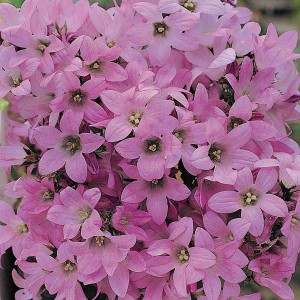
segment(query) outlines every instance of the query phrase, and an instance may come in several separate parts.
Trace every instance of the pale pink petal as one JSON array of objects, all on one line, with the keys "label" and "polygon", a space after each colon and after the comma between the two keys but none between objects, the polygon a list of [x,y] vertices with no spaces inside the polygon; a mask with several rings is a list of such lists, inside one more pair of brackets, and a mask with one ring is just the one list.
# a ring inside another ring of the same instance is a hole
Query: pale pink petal
[{"label": "pale pink petal", "polygon": [[78,153],[73,156],[67,160],[65,168],[66,168],[67,175],[74,181],[79,183],[83,183],[86,180],[87,176],[87,164],[85,159],[82,154],[83,153]]},{"label": "pale pink petal", "polygon": [[135,159],[139,157],[142,151],[143,141],[142,139],[136,138],[129,138],[123,141],[122,141],[115,146],[116,151],[122,156],[125,158],[130,159]]},{"label": "pale pink petal", "polygon": [[104,138],[103,137],[96,134],[82,133],[81,135],[80,133],[80,138],[82,150],[83,153],[89,153],[93,152],[99,148],[104,142]]},{"label": "pale pink petal", "polygon": [[216,194],[210,198],[208,204],[210,208],[216,212],[221,213],[231,213],[236,211],[242,208],[242,201],[238,193],[234,191],[224,191]]},{"label": "pale pink petal", "polygon": [[188,249],[190,257],[189,260],[189,264],[195,268],[198,269],[204,269],[212,267],[216,262],[216,256],[210,251],[204,248],[197,247],[193,247]]},{"label": "pale pink petal", "polygon": [[39,162],[39,171],[41,175],[47,175],[52,173],[58,170],[63,167],[68,158],[68,154],[64,152],[56,149],[51,149],[44,153]]},{"label": "pale pink petal", "polygon": [[186,280],[186,265],[178,265],[180,266],[176,266],[176,267],[173,274],[173,279],[175,287],[180,296],[185,296],[187,295],[187,291],[186,289],[187,285]]},{"label": "pale pink petal", "polygon": [[130,124],[128,120],[124,119],[123,115],[112,119],[108,124],[105,131],[105,137],[108,142],[116,142],[122,140],[128,136],[132,131],[134,126]]},{"label": "pale pink petal", "polygon": [[242,213],[241,216],[250,222],[251,222],[251,226],[250,227],[249,232],[256,237],[261,235],[263,231],[264,225],[264,219],[263,214],[261,210],[258,205],[255,206],[245,207],[242,209]]},{"label": "pale pink petal", "polygon": [[206,296],[208,300],[214,300],[218,299],[219,296],[221,291],[221,282],[218,276],[212,272],[210,271],[211,272],[206,272],[206,274],[204,278],[203,279],[203,286]]},{"label": "pale pink petal", "polygon": [[279,217],[284,217],[287,215],[288,211],[287,205],[286,205],[285,201],[275,195],[271,194],[265,194],[259,199],[258,204],[261,209],[267,213],[274,216]]},{"label": "pale pink petal", "polygon": [[213,168],[214,167],[214,163],[211,160],[208,155],[208,152],[210,148],[210,146],[202,146],[195,150],[191,157],[191,164],[198,169],[205,170],[209,170]]},{"label": "pale pink petal", "polygon": [[147,209],[153,220],[155,222],[158,224],[162,224],[165,220],[167,216],[168,210],[168,205],[167,198],[160,195],[161,194],[157,195],[155,193],[151,193],[147,198],[147,202],[146,203]]},{"label": "pale pink petal", "polygon": [[147,189],[143,181],[135,181],[133,182],[128,184],[124,189],[121,196],[121,200],[125,202],[132,203],[138,203],[144,200],[147,196]]},{"label": "pale pink petal", "polygon": [[41,127],[37,127],[34,131],[34,137],[38,144],[39,144],[44,147],[49,148],[55,148],[57,144],[61,142],[62,134],[59,130],[53,127],[49,126],[39,126]]},{"label": "pale pink petal", "polygon": [[278,174],[275,168],[263,168],[265,169],[261,169],[258,174],[255,182],[255,186],[258,190],[258,192],[262,193],[266,193],[272,189],[275,185],[277,181],[278,177]]},{"label": "pale pink petal", "polygon": [[212,235],[216,237],[221,237],[229,233],[229,231],[226,225],[222,219],[215,213],[211,211],[208,211],[203,217],[203,222],[206,230]]}]

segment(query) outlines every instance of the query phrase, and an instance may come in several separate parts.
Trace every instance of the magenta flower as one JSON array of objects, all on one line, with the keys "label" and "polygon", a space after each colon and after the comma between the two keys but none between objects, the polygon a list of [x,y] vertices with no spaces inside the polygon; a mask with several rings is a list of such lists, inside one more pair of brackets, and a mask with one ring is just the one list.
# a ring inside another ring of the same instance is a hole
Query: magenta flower
[{"label": "magenta flower", "polygon": [[127,74],[123,67],[118,64],[113,62],[116,58],[114,53],[110,53],[110,49],[102,39],[100,38],[93,40],[90,37],[84,36],[78,38],[75,42],[78,46],[80,54],[83,59],[83,68],[76,73],[82,76],[86,76],[90,75],[97,78],[100,77],[104,77],[108,81],[123,81],[127,79]]},{"label": "magenta flower", "polygon": [[281,229],[282,234],[288,238],[288,250],[292,256],[294,252],[295,253],[298,253],[300,249],[300,202],[298,201],[296,205],[296,207],[294,211],[289,212],[287,216]]},{"label": "magenta flower", "polygon": [[275,76],[275,71],[272,67],[264,69],[260,71],[253,75],[253,69],[254,71],[253,63],[250,58],[246,57],[243,60],[239,74],[239,80],[237,80],[235,76],[231,74],[226,75],[226,78],[229,82],[233,89],[235,93],[236,100],[242,96],[248,96],[251,102],[255,103],[257,99],[261,97],[262,92],[268,92],[267,88],[268,89],[273,81]]},{"label": "magenta flower", "polygon": [[153,132],[155,127],[158,127],[156,131],[166,128],[166,130],[176,121],[173,117],[169,116],[174,107],[174,102],[169,100],[149,101],[156,92],[157,91],[150,90],[148,91],[140,92],[128,91],[124,93],[120,93],[113,91],[103,91],[101,94],[101,98],[106,107],[116,115],[107,125],[105,135],[107,141],[112,142],[120,141],[128,136],[133,131],[137,137],[138,136],[145,132],[149,126],[153,126]]},{"label": "magenta flower", "polygon": [[258,174],[254,184],[253,180],[253,176],[249,168],[245,168],[239,172],[238,179],[234,185],[235,191],[226,191],[217,193],[210,199],[208,204],[211,209],[219,213],[232,213],[241,209],[241,217],[251,222],[249,232],[255,236],[258,236],[262,234],[264,226],[264,219],[262,211],[273,216],[281,217],[285,217],[288,212],[287,206],[285,202],[277,196],[268,193],[275,185],[277,181],[278,175],[275,169],[271,168],[267,169],[261,169]]},{"label": "magenta flower", "polygon": [[192,223],[192,219],[186,217],[177,222],[173,222],[170,226],[170,235],[169,240],[159,240],[155,242],[149,247],[148,252],[150,254],[154,257],[148,261],[150,266],[148,270],[148,273],[155,276],[161,276],[174,269],[173,278],[175,287],[180,296],[183,297],[187,295],[187,291],[186,289],[187,285],[202,279],[204,276],[203,270],[213,266],[216,262],[216,258],[214,254],[204,247],[194,246],[196,247],[189,247],[193,232]]},{"label": "magenta flower", "polygon": [[[152,218],[156,223],[161,224],[165,221],[168,211],[168,199],[176,201],[181,201],[186,199],[189,197],[190,193],[189,189],[182,183],[177,180],[166,175],[158,179],[154,179],[150,181],[146,181],[137,175],[136,178],[137,180],[129,184],[125,187],[121,196],[121,200],[126,203],[139,203],[146,199],[146,203],[147,209]],[[131,177],[135,177],[132,173]]]},{"label": "magenta flower", "polygon": [[1,200],[0,205],[1,213],[0,220],[1,224],[0,229],[1,234],[0,237],[0,242],[1,252],[4,252],[11,247],[16,258],[18,258],[25,249],[30,246],[33,241],[28,225],[20,217],[20,216],[15,214],[12,207],[7,203]]},{"label": "magenta flower", "polygon": [[66,72],[62,78],[62,87],[65,93],[59,95],[51,101],[50,106],[53,111],[56,112],[71,110],[75,118],[81,121],[83,119],[92,124],[101,121],[106,118],[106,114],[100,105],[90,99],[95,99],[99,96],[100,92],[104,90],[105,86],[103,79],[99,78],[94,78],[87,81],[82,85],[81,84],[79,78],[71,72]]},{"label": "magenta flower", "polygon": [[197,228],[195,234],[195,247],[204,247],[214,253],[216,260],[215,264],[209,268],[205,270],[204,278],[202,279],[204,291],[206,295],[207,299],[211,300],[218,299],[221,291],[221,281],[219,277],[230,283],[235,284],[239,283],[245,280],[246,276],[242,270],[248,263],[248,259],[238,248],[238,243],[234,241],[220,246],[216,247],[212,238],[207,231],[201,228]]},{"label": "magenta flower", "polygon": [[241,149],[248,141],[251,135],[251,129],[249,124],[243,124],[234,129],[227,134],[227,129],[222,124],[215,120],[210,119],[206,123],[205,135],[208,145],[202,146],[195,150],[191,157],[191,162],[194,167],[201,170],[210,170],[214,168],[213,176],[220,182],[226,184],[234,184],[237,178],[237,171],[246,166],[251,167],[258,158],[255,154],[249,151]]},{"label": "magenta flower", "polygon": [[17,96],[29,95],[31,91],[31,84],[28,78],[27,78],[22,74],[22,70],[18,67],[10,68],[9,62],[13,57],[17,55],[13,46],[8,47],[1,49],[1,55],[0,66],[1,64],[0,77],[1,81],[0,88],[0,97],[4,97],[10,92]]},{"label": "magenta flower", "polygon": [[118,206],[115,213],[112,218],[112,224],[114,228],[128,235],[135,235],[137,240],[143,241],[148,240],[147,234],[141,226],[146,224],[151,220],[151,216],[146,212],[137,210],[135,205],[125,205],[123,206]]},{"label": "magenta flower", "polygon": [[143,132],[142,137],[137,137],[129,138],[118,143],[115,148],[121,156],[127,159],[138,159],[137,166],[140,176],[144,179],[149,181],[162,178],[166,170],[164,169],[174,167],[180,159],[181,153],[181,143],[175,136],[169,133],[162,135],[158,133]]},{"label": "magenta flower", "polygon": [[132,28],[129,33],[129,40],[140,46],[149,46],[148,50],[150,62],[154,65],[161,66],[166,63],[171,54],[171,47],[179,50],[188,51],[195,50],[197,47],[194,38],[187,32],[196,25],[197,20],[197,16],[194,16],[188,12],[178,12],[165,17],[164,17],[155,4],[144,2],[134,4],[134,9],[146,19],[147,23],[139,23]]},{"label": "magenta flower", "polygon": [[47,271],[47,275],[45,277],[45,286],[48,291],[52,294],[58,294],[57,297],[61,297],[61,299],[71,300],[72,299],[86,299],[78,281],[79,274],[78,270],[78,266],[76,261],[74,257],[68,250],[66,244],[62,244],[58,249],[56,259],[42,252],[38,253],[36,257],[38,265],[44,270]]},{"label": "magenta flower", "polygon": [[251,224],[248,220],[239,218],[234,219],[229,221],[227,225],[225,223],[217,214],[209,210],[203,217],[203,223],[206,230],[213,236],[218,238],[214,240],[216,245],[220,245],[225,244],[232,241],[237,241],[242,242],[245,236],[249,229]]},{"label": "magenta flower", "polygon": [[60,122],[60,127],[61,131],[51,126],[42,126],[35,129],[34,133],[34,137],[39,144],[44,147],[50,149],[44,153],[39,163],[39,170],[42,175],[46,175],[56,171],[63,167],[65,164],[66,171],[69,177],[73,180],[80,183],[84,182],[87,177],[87,163],[82,153],[91,153],[98,149],[104,143],[104,138],[95,134],[83,133],[79,134],[79,125],[80,119],[75,119],[70,109],[69,111],[65,112]]},{"label": "magenta flower", "polygon": [[251,261],[249,265],[249,269],[254,272],[254,278],[257,283],[268,288],[278,296],[284,299],[289,300],[295,299],[293,290],[291,289],[285,281],[285,279],[289,278],[293,270],[289,265],[288,262],[281,257],[277,255],[271,254],[265,254],[258,258]]},{"label": "magenta flower", "polygon": [[47,215],[47,219],[56,224],[63,225],[64,237],[70,239],[75,237],[78,233],[81,228],[81,234],[82,234],[91,230],[100,219],[99,213],[94,209],[99,200],[100,200],[101,194],[100,190],[96,188],[85,191],[82,195],[77,191],[69,187],[60,192],[61,205],[55,205],[50,208]]},{"label": "magenta flower", "polygon": [[249,295],[240,296],[241,289],[239,285],[240,284],[232,284],[225,281],[224,284],[222,293],[219,299],[220,300],[226,300],[230,299],[235,300],[260,300],[262,296],[262,295],[260,292]]}]

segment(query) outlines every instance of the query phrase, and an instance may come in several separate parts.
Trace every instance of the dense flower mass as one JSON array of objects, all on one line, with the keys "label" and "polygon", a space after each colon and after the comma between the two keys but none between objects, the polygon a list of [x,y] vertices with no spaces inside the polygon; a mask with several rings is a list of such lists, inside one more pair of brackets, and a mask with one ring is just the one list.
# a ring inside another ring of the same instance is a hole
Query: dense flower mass
[{"label": "dense flower mass", "polygon": [[[276,296],[289,300],[296,299],[288,284],[294,272],[300,248],[300,148],[290,137],[289,122],[300,117],[297,106],[300,96],[298,89],[300,82],[294,63],[300,56],[294,53],[298,37],[294,30],[279,36],[272,24],[263,35],[259,24],[251,22],[251,11],[237,6],[235,0],[124,0],[121,5],[106,10],[85,0],[26,0],[20,10],[8,4],[0,4],[1,32],[0,61],[0,95],[10,102],[5,145],[0,145],[0,166],[14,177],[5,187],[6,196],[16,200],[14,208],[4,201],[0,202],[0,255],[12,248],[16,261],[13,278],[20,290],[14,295],[17,300],[41,299],[82,300],[86,299],[153,300],[195,299],[202,300],[264,299],[262,287],[269,288]],[[244,289],[245,284],[253,288]]]}]

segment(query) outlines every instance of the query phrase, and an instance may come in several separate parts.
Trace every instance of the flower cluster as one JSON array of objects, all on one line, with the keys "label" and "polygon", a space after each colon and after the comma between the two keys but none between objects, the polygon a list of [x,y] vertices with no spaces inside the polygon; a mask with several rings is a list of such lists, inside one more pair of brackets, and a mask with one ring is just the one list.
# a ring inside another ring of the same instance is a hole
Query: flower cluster
[{"label": "flower cluster", "polygon": [[[0,96],[11,102],[5,145],[0,146],[0,166],[15,178],[5,186],[5,195],[16,200],[15,209],[2,200],[0,204],[0,255],[12,248],[16,261],[13,278],[20,290],[16,294],[16,300],[60,299],[73,300],[93,299],[146,300],[196,299],[201,300],[262,299],[261,287],[266,287],[282,299],[295,299],[288,283],[294,271],[300,248],[300,148],[290,137],[288,122],[298,119],[297,105],[300,95],[298,90],[300,79],[293,62],[300,56],[294,53],[298,37],[294,31],[278,35],[272,24],[262,36],[260,25],[251,21],[251,11],[237,6],[234,0],[156,0],[152,1],[124,0],[122,4],[106,10],[85,0],[26,0],[20,10],[8,4],[0,4],[1,32],[0,61]],[[245,283],[254,288],[246,296],[241,288]]]}]

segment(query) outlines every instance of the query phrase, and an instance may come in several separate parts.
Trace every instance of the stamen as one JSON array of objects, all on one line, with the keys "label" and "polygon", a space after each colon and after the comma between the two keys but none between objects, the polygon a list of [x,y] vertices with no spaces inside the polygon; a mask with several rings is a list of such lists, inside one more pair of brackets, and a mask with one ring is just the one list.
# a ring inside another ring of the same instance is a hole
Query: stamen
[{"label": "stamen", "polygon": [[167,30],[168,30],[168,26],[163,22],[157,22],[159,23],[155,23],[153,24],[154,28],[154,35],[165,35]]},{"label": "stamen", "polygon": [[245,206],[255,205],[257,203],[258,197],[257,195],[250,191],[245,194],[243,196],[242,194],[243,204]]},{"label": "stamen", "polygon": [[95,241],[98,246],[101,247],[104,245],[105,239],[103,236],[97,236],[96,238],[95,236]]},{"label": "stamen", "polygon": [[212,161],[214,161],[219,162],[221,159],[222,150],[217,148],[216,146],[211,146],[210,150],[209,151],[209,156]]},{"label": "stamen", "polygon": [[111,47],[115,46],[116,42],[115,40],[111,40],[111,41],[107,43],[107,45],[109,48],[113,48]]},{"label": "stamen", "polygon": [[42,197],[45,202],[48,202],[53,200],[54,198],[54,192],[49,189],[48,189],[43,193]]},{"label": "stamen", "polygon": [[18,234],[21,235],[26,233],[30,230],[28,230],[28,226],[25,224],[19,224],[17,227]]},{"label": "stamen", "polygon": [[230,121],[230,127],[234,129],[234,128],[238,127],[238,126],[243,124],[245,123],[244,120],[243,120],[239,118],[232,117]]},{"label": "stamen", "polygon": [[101,62],[98,60],[96,60],[96,61],[89,65],[88,67],[91,71],[94,70],[98,70],[100,68]]},{"label": "stamen", "polygon": [[77,268],[76,264],[68,260],[66,261],[62,264],[63,268],[66,273],[70,273],[76,271],[77,269]]},{"label": "stamen", "polygon": [[76,91],[75,91],[72,93],[71,100],[76,103],[78,104],[82,103],[84,95],[83,94],[81,91],[82,90],[78,90]]},{"label": "stamen", "polygon": [[64,139],[62,147],[68,152],[72,155],[74,155],[77,151],[81,150],[81,144],[80,137],[78,136],[68,136]]},{"label": "stamen", "polygon": [[148,154],[152,154],[158,152],[159,152],[163,149],[161,149],[161,144],[160,139],[157,139],[153,140],[147,140],[146,143],[146,151]]},{"label": "stamen", "polygon": [[234,237],[232,233],[231,233],[228,238],[231,242],[232,241],[234,240]]},{"label": "stamen", "polygon": [[173,133],[176,138],[178,138],[178,139],[182,144],[184,137],[183,138],[184,133],[183,130],[177,130],[179,131],[174,131]]},{"label": "stamen", "polygon": [[129,223],[125,215],[123,215],[119,223],[122,225],[127,225]]},{"label": "stamen", "polygon": [[82,221],[83,222],[88,219],[91,215],[92,211],[91,209],[86,209],[88,210],[80,210],[78,211],[78,215],[79,215]]},{"label": "stamen", "polygon": [[181,263],[186,263],[189,259],[189,255],[188,250],[184,247],[185,248],[181,248],[177,254],[176,254],[178,258]]},{"label": "stamen", "polygon": [[40,42],[40,44],[38,46],[38,50],[42,52],[43,54],[47,48],[48,46],[49,48],[50,43],[48,42]]},{"label": "stamen", "polygon": [[188,10],[192,12],[195,12],[196,8],[196,3],[191,0],[188,0],[181,2],[181,6],[185,7]]},{"label": "stamen", "polygon": [[137,127],[139,124],[141,120],[142,116],[142,114],[140,113],[132,113],[132,114],[129,118],[130,123],[135,127]]},{"label": "stamen", "polygon": [[292,216],[291,223],[292,228],[293,227],[299,224],[299,220],[297,218],[293,217]]},{"label": "stamen", "polygon": [[22,82],[22,77],[20,76],[18,77],[11,77],[11,86],[15,87],[15,88],[19,86],[20,86],[20,85]]}]

